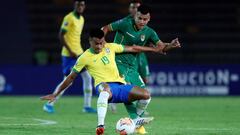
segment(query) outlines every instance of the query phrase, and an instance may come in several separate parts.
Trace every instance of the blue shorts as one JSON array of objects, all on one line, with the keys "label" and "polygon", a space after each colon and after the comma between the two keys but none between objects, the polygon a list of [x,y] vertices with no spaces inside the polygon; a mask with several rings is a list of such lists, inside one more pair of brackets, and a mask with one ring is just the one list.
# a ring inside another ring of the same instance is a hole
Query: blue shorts
[{"label": "blue shorts", "polygon": [[77,60],[77,58],[70,57],[62,56],[62,70],[64,75],[67,76],[69,74],[70,74],[71,71]]},{"label": "blue shorts", "polygon": [[[124,84],[116,82],[110,82],[112,83],[107,83],[110,87],[111,92],[112,94],[112,98],[107,102],[112,103],[128,103],[129,101],[128,102],[128,97],[130,92],[134,86],[135,85],[125,84]],[[98,89],[100,84],[96,86],[96,92],[99,96],[99,91]]]},{"label": "blue shorts", "polygon": [[[62,71],[64,75],[65,76],[69,75],[71,71],[77,60],[77,58],[72,57],[62,56]],[[86,70],[85,67],[80,73]]]}]

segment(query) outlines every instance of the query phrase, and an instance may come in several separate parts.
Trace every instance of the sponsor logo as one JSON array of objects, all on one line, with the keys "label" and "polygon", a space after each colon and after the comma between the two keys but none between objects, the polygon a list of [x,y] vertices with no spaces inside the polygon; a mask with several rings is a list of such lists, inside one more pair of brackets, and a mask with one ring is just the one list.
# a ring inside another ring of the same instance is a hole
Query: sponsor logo
[{"label": "sponsor logo", "polygon": [[144,35],[140,35],[140,38],[142,42],[145,40],[145,35],[143,34]]}]

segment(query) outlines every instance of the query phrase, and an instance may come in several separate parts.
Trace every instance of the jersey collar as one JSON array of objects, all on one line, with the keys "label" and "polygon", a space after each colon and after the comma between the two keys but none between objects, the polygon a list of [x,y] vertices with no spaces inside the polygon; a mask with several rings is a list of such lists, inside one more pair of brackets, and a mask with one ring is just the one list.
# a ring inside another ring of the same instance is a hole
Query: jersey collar
[{"label": "jersey collar", "polygon": [[90,47],[89,50],[92,54],[96,54],[93,49],[93,48]]},{"label": "jersey collar", "polygon": [[81,15],[78,15],[76,11],[73,11],[73,15],[78,19],[80,19]]}]

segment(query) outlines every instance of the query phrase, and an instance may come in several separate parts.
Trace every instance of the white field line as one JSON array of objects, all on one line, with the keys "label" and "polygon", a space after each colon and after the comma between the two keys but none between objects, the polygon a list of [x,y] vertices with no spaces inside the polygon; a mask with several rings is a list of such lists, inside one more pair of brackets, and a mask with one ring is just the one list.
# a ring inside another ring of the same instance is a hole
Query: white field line
[{"label": "white field line", "polygon": [[33,120],[41,122],[38,124],[43,125],[53,125],[58,123],[56,121],[48,120],[40,119],[34,118]]},{"label": "white field line", "polygon": [[[12,126],[10,125],[15,126],[28,126],[43,125],[53,125],[58,123],[56,121],[48,120],[41,119],[35,118],[21,118],[19,119],[32,119],[33,121],[37,121],[40,123],[0,123],[0,127],[1,125],[5,126],[3,125],[7,126],[5,125],[9,126],[7,125]],[[16,119],[17,122],[19,118],[18,118],[12,117],[0,117],[0,118],[7,119]]]}]

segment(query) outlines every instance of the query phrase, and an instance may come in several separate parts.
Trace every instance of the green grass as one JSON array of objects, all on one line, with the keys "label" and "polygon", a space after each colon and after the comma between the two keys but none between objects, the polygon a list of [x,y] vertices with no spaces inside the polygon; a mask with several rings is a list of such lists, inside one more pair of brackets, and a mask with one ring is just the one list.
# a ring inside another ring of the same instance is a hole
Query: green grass
[{"label": "green grass", "polygon": [[[151,115],[155,117],[154,121],[145,127],[149,135],[240,135],[240,97],[197,97],[193,98],[189,97],[153,97],[148,109]],[[57,113],[53,114],[48,114],[42,111],[42,106],[44,102],[39,100],[39,97],[18,97],[0,96],[0,135],[95,135],[95,128],[97,124],[97,114],[88,114],[82,113],[82,107],[83,101],[82,97],[64,97],[59,100],[55,107]],[[118,104],[118,114],[113,114],[109,111],[106,118],[106,128],[105,135],[115,135],[115,125],[118,119],[127,116],[126,110],[122,104]],[[50,120],[57,122],[57,124],[51,125],[41,125],[40,122],[34,119]],[[96,106],[96,97],[93,100],[93,106]]]}]

